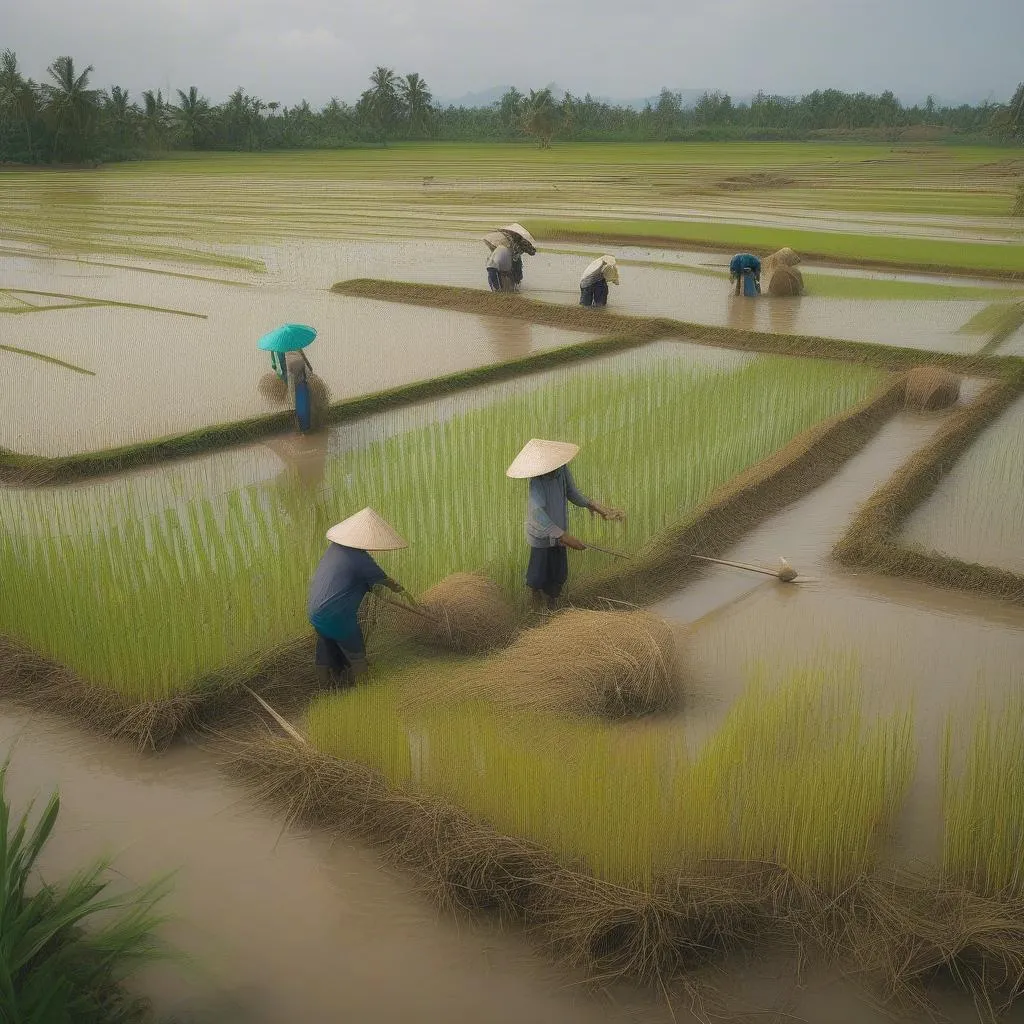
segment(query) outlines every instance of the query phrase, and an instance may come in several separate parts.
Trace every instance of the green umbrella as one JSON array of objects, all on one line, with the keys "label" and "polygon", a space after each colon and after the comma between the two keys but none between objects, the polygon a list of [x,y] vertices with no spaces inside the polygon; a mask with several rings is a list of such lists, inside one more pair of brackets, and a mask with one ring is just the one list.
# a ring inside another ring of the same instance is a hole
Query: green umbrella
[{"label": "green umbrella", "polygon": [[297,324],[286,324],[264,335],[258,342],[258,349],[275,353],[283,353],[300,350],[311,344],[317,335],[316,330],[309,326]]}]

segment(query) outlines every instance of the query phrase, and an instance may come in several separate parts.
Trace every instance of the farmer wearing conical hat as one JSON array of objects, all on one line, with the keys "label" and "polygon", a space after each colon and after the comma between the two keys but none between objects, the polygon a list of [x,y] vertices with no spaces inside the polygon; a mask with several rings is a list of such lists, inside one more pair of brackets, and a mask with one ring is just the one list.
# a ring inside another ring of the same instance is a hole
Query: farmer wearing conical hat
[{"label": "farmer wearing conical hat", "polygon": [[551,608],[556,604],[568,575],[567,549],[584,550],[586,545],[568,531],[568,503],[574,504],[606,519],[622,519],[624,514],[619,510],[610,509],[584,496],[577,488],[567,464],[580,450],[576,444],[532,438],[523,448],[506,471],[508,478],[529,479],[528,507],[525,528],[530,554],[526,577],[526,583],[537,605],[546,600]]},{"label": "farmer wearing conical hat", "polygon": [[358,610],[363,599],[374,586],[382,585],[398,593],[405,593],[404,588],[389,577],[368,552],[405,548],[408,544],[386,521],[370,508],[364,509],[331,528],[326,535],[330,545],[320,561],[311,583],[308,602],[308,617],[317,634],[316,663],[334,684],[340,683],[346,674],[361,675],[366,669],[365,644],[358,620]]},{"label": "farmer wearing conical hat", "polygon": [[485,243],[491,252],[487,262],[488,279],[491,290],[516,290],[523,279],[523,255],[536,255],[535,242],[531,234],[521,224],[514,223],[484,236]]},{"label": "farmer wearing conical hat", "polygon": [[580,280],[580,305],[602,307],[607,305],[609,291],[608,284],[619,285],[619,276],[618,267],[614,256],[605,254],[590,264],[583,273]]}]

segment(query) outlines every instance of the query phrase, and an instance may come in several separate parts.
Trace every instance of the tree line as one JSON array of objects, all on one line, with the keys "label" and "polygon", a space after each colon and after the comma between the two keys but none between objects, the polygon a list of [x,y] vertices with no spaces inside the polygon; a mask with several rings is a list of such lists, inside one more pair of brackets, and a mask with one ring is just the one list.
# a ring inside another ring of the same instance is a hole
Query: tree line
[{"label": "tree line", "polygon": [[38,83],[22,75],[14,51],[0,53],[0,162],[28,164],[83,164],[151,156],[174,150],[222,150],[239,151],[334,148],[413,140],[462,141],[509,141],[528,138],[547,148],[556,138],[572,141],[647,141],[808,139],[820,134],[858,133],[866,137],[918,128],[941,136],[1024,144],[1024,83],[1006,104],[939,106],[930,98],[924,105],[904,106],[890,91],[877,95],[820,89],[796,99],[759,93],[748,103],[735,103],[727,93],[708,92],[690,109],[668,88],[641,110],[568,94],[558,99],[549,87],[525,94],[512,87],[496,103],[481,108],[437,105],[425,80],[417,73],[400,75],[386,66],[374,69],[367,88],[353,106],[334,97],[318,111],[305,101],[290,107],[256,97],[239,88],[220,104],[213,103],[193,86],[172,96],[148,89],[136,99],[119,85],[103,91],[92,86],[93,66],[80,69],[70,56],[60,56],[48,67],[46,80]]}]

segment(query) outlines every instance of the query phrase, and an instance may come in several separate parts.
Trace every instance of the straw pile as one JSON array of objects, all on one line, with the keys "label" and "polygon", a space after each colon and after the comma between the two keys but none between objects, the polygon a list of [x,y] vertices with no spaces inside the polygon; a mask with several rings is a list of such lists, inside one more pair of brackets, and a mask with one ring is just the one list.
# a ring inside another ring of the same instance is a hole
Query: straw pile
[{"label": "straw pile", "polygon": [[906,375],[905,403],[907,407],[917,411],[929,411],[947,408],[955,404],[959,400],[960,386],[960,377],[935,366],[920,366],[912,369]]},{"label": "straw pile", "polygon": [[426,645],[466,654],[483,653],[503,646],[510,641],[515,629],[515,612],[495,583],[483,575],[475,573],[456,573],[447,577],[424,593],[420,599],[420,608],[431,620],[409,613],[398,612],[401,630]]},{"label": "straw pile", "polygon": [[315,374],[310,374],[308,379],[313,427],[320,427],[325,421],[331,401],[331,394],[329,388],[322,378]]},{"label": "straw pile", "polygon": [[761,280],[770,282],[773,274],[779,267],[792,267],[801,262],[799,255],[790,247],[784,247],[762,260]]},{"label": "straw pile", "polygon": [[768,289],[770,294],[775,297],[795,296],[802,293],[804,286],[801,272],[796,267],[783,265],[774,267],[768,281]]},{"label": "straw pile", "polygon": [[282,403],[288,399],[288,386],[276,373],[268,372],[262,376],[257,386],[260,394],[265,398],[276,403]]},{"label": "straw pile", "polygon": [[659,710],[673,703],[676,696],[676,652],[673,632],[665,622],[645,612],[612,612],[571,609],[554,616],[543,625],[525,632],[508,648],[485,659],[457,666],[417,687],[415,695],[405,695],[410,711],[419,703],[482,700],[513,710],[615,716]]}]

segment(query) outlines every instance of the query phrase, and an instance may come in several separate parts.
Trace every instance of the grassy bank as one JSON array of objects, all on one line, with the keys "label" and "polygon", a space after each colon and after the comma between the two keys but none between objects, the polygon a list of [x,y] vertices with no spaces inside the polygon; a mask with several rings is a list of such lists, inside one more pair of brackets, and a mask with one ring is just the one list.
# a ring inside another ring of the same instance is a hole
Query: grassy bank
[{"label": "grassy bank", "polygon": [[531,228],[539,241],[600,243],[606,245],[641,245],[684,249],[703,248],[725,252],[748,251],[766,255],[787,245],[808,259],[857,266],[991,277],[1011,280],[1024,279],[1024,245],[1002,245],[929,238],[915,238],[894,234],[863,234],[687,221],[606,218],[590,220],[531,219]]}]

